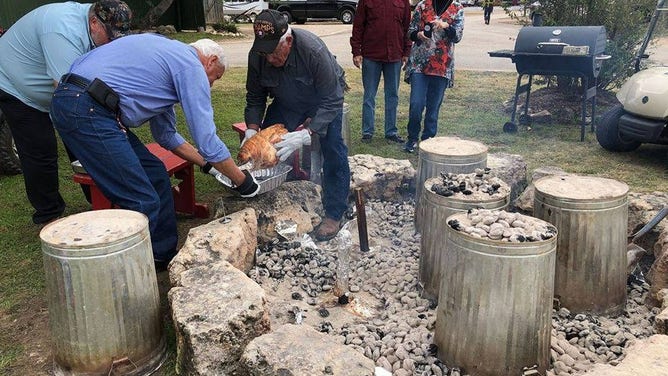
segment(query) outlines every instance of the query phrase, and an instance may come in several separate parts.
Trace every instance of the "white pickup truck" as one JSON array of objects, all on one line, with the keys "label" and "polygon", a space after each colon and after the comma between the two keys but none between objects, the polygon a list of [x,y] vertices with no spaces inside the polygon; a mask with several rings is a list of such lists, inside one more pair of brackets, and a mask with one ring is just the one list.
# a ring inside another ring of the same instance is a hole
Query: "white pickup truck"
[{"label": "white pickup truck", "polygon": [[254,22],[256,16],[263,10],[269,8],[267,0],[225,0],[223,4],[223,9],[224,15],[231,17],[234,21],[245,21]]}]

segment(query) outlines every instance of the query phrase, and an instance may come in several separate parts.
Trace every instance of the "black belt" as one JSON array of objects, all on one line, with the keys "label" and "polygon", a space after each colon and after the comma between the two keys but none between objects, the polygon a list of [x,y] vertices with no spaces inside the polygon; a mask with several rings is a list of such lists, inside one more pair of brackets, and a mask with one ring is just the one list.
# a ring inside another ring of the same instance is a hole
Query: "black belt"
[{"label": "black belt", "polygon": [[85,89],[89,87],[90,81],[82,77],[75,74],[68,74],[63,76],[61,82],[66,83],[72,84],[79,87]]},{"label": "black belt", "polygon": [[119,112],[119,96],[114,90],[101,80],[97,78],[91,81],[78,75],[70,73],[65,75],[61,78],[61,82],[71,84],[79,87],[85,89],[87,93],[102,106],[116,114]]}]

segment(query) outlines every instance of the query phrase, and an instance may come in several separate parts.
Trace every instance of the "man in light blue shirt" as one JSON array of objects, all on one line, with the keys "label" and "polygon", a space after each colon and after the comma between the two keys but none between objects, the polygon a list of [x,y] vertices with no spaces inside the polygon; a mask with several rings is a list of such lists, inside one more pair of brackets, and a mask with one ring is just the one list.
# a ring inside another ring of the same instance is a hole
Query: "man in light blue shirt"
[{"label": "man in light blue shirt", "polygon": [[[253,197],[259,190],[259,186],[249,172],[240,170],[231,157],[229,150],[217,135],[213,117],[210,86],[224,74],[226,61],[222,47],[210,39],[203,39],[189,45],[154,34],[138,34],[125,37],[92,51],[76,60],[71,67],[71,72],[63,77],[53,96],[51,110],[53,122],[63,141],[77,156],[98,187],[109,200],[120,207],[145,213],[148,217],[154,258],[158,268],[164,267],[176,254],[177,236],[176,220],[169,177],[163,165],[133,133],[131,129],[149,122],[153,138],[163,147],[208,171],[216,170],[229,177],[242,197]],[[177,131],[174,106],[177,102],[181,104],[189,131],[198,149],[186,141]]]},{"label": "man in light blue shirt", "polygon": [[75,59],[97,46],[105,44],[129,31],[132,12],[127,5],[119,0],[101,0],[93,4],[83,4],[72,2],[50,4],[42,6],[28,13],[11,26],[0,39],[0,108],[7,118],[18,152],[24,177],[27,196],[35,210],[33,223],[46,223],[62,215],[65,205],[58,188],[57,142],[48,112],[53,91],[61,76],[66,73]]}]

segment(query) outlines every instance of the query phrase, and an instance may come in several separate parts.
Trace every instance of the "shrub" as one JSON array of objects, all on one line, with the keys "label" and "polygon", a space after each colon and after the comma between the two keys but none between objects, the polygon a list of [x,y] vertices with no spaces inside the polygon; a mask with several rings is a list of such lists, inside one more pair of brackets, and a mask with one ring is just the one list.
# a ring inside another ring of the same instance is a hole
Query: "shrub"
[{"label": "shrub", "polygon": [[233,33],[235,34],[239,32],[237,25],[233,22],[225,20],[221,21],[223,22],[213,24],[212,26],[215,31],[220,32],[224,32]]}]

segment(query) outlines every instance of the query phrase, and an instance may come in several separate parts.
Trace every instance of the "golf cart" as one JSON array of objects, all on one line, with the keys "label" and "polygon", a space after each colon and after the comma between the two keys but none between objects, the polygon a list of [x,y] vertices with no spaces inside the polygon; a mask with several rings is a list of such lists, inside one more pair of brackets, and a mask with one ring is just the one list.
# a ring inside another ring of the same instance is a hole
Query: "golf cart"
[{"label": "golf cart", "polygon": [[625,152],[637,149],[642,143],[663,144],[668,144],[668,66],[647,68],[641,71],[641,60],[650,57],[645,52],[655,30],[660,14],[668,9],[664,7],[665,0],[658,0],[657,7],[652,16],[647,32],[635,59],[635,67],[636,73],[625,82],[616,95],[620,103],[609,110],[601,118],[596,128],[596,136],[599,143],[604,149],[617,152]]}]

